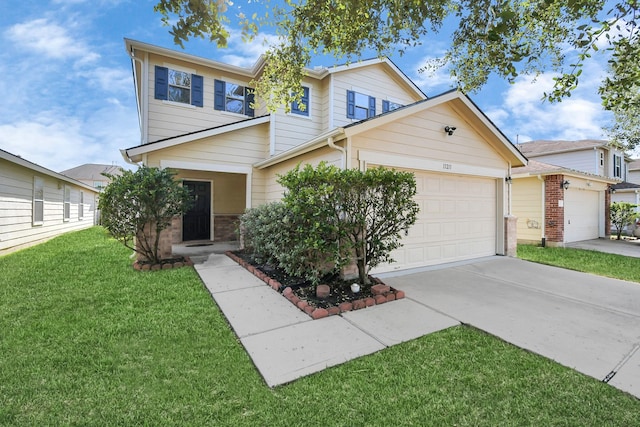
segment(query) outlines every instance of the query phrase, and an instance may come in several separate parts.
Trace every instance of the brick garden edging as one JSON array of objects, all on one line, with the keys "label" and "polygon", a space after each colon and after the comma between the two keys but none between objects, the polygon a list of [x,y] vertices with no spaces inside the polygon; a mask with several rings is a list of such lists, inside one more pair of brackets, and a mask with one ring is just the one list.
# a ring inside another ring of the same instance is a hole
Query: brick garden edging
[{"label": "brick garden edging", "polygon": [[[358,310],[392,301],[401,299],[405,297],[404,291],[398,290],[392,287],[385,285],[379,278],[372,278],[377,283],[371,287],[373,297],[360,298],[351,302],[344,302],[336,306],[332,306],[326,309],[313,307],[307,301],[300,298],[296,295],[290,287],[283,288],[282,295],[299,309],[307,314],[313,319],[318,319],[354,310]],[[230,251],[225,254],[273,289],[278,292],[282,286],[280,282],[270,277],[260,270]]]},{"label": "brick garden edging", "polygon": [[166,270],[176,268],[180,268],[185,266],[189,266],[193,267],[194,265],[193,261],[188,257],[185,256],[183,261],[177,261],[161,263],[157,264],[153,264],[137,261],[133,263],[133,269],[140,271],[151,271]]}]

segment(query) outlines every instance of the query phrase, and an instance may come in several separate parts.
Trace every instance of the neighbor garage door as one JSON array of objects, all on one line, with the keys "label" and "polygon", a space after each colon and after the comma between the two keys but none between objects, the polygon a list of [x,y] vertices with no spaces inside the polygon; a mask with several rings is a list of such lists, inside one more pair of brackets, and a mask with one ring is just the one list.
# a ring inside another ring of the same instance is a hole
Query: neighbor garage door
[{"label": "neighbor garage door", "polygon": [[393,253],[395,264],[377,267],[376,272],[389,271],[426,266],[487,256],[496,255],[496,181],[493,179],[413,171],[416,177],[417,189],[416,199],[420,207],[419,219],[403,240],[404,246]]},{"label": "neighbor garage door", "polygon": [[569,188],[565,193],[564,197],[565,215],[565,232],[564,239],[565,243],[593,239],[599,238],[600,197],[599,199],[599,192],[586,190],[575,188]]}]

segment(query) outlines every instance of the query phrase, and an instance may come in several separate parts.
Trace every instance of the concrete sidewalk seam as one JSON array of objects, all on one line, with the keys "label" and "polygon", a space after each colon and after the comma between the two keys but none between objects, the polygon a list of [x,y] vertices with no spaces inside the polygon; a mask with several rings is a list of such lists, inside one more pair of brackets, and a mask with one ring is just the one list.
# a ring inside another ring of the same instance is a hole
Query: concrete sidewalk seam
[{"label": "concrete sidewalk seam", "polygon": [[[372,338],[377,342],[381,344],[385,348],[389,348],[390,346],[386,344],[379,339],[371,333],[361,328],[355,323],[344,316],[342,314],[338,315],[354,327]],[[367,307],[370,308],[374,308],[372,307]]]},{"label": "concrete sidewalk seam", "polygon": [[420,301],[407,296],[404,297],[408,300],[411,300],[419,305],[429,309],[443,316],[451,319],[460,324],[465,324],[464,322],[442,311],[428,305]]}]

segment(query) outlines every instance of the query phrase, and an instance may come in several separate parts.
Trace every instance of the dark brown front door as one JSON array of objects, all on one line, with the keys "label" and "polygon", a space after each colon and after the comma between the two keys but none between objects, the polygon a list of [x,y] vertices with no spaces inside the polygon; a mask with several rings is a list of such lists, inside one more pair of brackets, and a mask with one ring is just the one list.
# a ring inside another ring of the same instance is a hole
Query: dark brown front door
[{"label": "dark brown front door", "polygon": [[211,240],[211,182],[189,181],[184,181],[183,184],[189,191],[193,202],[191,209],[183,215],[183,241],[196,240]]}]

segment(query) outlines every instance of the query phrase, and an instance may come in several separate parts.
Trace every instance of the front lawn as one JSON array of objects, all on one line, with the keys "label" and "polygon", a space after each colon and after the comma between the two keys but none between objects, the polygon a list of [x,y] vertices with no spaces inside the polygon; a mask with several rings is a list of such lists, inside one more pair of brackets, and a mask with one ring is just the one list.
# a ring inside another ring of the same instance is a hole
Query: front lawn
[{"label": "front lawn", "polygon": [[491,425],[596,425],[619,426],[640,425],[640,401],[605,384],[468,327],[451,328],[338,366],[274,389],[268,389],[192,267],[152,273],[133,271],[128,250],[107,236],[100,227],[69,234],[0,259],[0,425],[116,425],[243,426],[351,425]]},{"label": "front lawn", "polygon": [[519,258],[530,261],[598,275],[630,281],[640,282],[640,259],[631,257],[594,251],[571,248],[551,247],[543,247],[531,245],[518,245],[517,254]]}]

